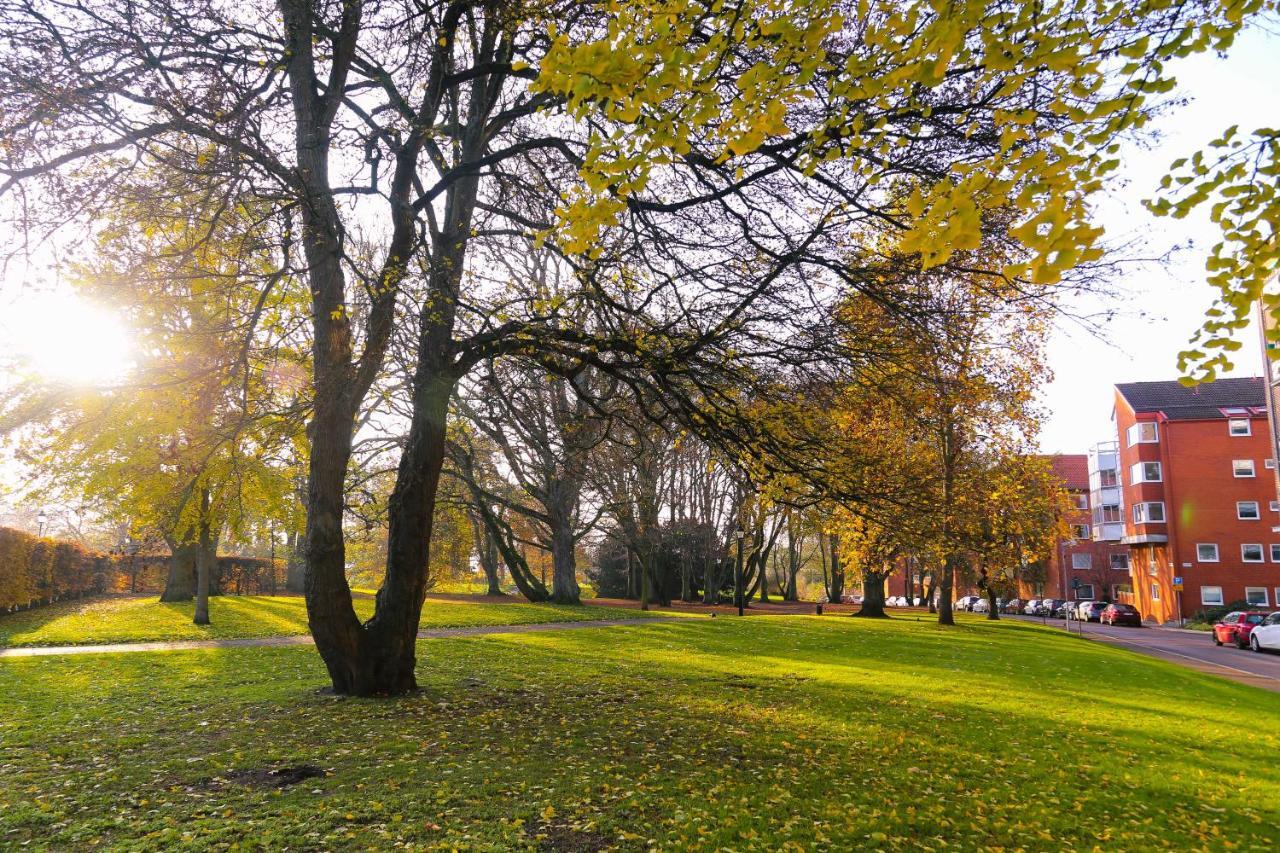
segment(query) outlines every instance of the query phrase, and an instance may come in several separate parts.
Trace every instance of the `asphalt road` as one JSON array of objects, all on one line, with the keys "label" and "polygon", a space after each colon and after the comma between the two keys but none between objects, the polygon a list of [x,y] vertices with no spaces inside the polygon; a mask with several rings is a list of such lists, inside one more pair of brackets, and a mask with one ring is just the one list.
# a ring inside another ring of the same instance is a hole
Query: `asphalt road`
[{"label": "asphalt road", "polygon": [[[1152,627],[1135,628],[1088,623],[1084,627],[1084,636],[1098,640],[1113,643],[1132,650],[1244,683],[1280,692],[1280,654],[1237,649],[1230,645],[1219,647],[1214,645],[1211,633]],[[1064,621],[1051,619],[1048,624],[1063,627]],[[1016,618],[1039,623],[1041,619],[1022,616]],[[1073,622],[1070,627],[1073,632],[1080,630],[1080,623]]]}]

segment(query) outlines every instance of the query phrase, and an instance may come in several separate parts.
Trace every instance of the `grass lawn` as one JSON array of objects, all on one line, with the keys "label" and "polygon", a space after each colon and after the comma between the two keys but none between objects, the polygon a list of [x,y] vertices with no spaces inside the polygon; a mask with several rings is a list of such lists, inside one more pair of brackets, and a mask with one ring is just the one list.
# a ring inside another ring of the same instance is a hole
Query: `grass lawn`
[{"label": "grass lawn", "polygon": [[[314,650],[305,648],[226,649],[84,657],[0,660],[0,847],[166,849],[217,847],[515,849],[938,849],[942,848],[1272,850],[1280,845],[1280,705],[1275,695],[1031,624],[974,620],[945,631],[925,621],[873,622],[832,616],[690,619],[618,628],[421,641],[418,695],[392,700],[343,700],[316,692],[325,676]],[[312,764],[326,775],[283,788],[266,787],[252,771]]]},{"label": "grass lawn", "polygon": [[[219,639],[296,635],[308,634],[304,600],[295,596],[215,596],[210,599],[211,625],[202,627],[192,624],[194,603],[162,603],[153,597],[124,597],[70,601],[17,613],[0,615],[0,646],[87,644],[167,640]],[[422,628],[456,627],[625,618],[640,614],[614,608],[561,606],[520,602],[500,604],[429,599],[423,607]],[[373,613],[373,599],[355,599],[356,611],[364,618]]]}]

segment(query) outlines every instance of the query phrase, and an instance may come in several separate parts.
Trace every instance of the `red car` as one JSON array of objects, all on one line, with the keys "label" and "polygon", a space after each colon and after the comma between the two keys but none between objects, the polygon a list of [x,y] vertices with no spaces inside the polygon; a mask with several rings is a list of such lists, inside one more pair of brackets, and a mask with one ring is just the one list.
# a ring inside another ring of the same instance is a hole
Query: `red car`
[{"label": "red car", "polygon": [[1261,623],[1270,614],[1266,612],[1254,611],[1234,611],[1225,616],[1213,626],[1213,636],[1215,645],[1221,646],[1225,643],[1231,642],[1241,649],[1249,648],[1249,635],[1255,626]]},{"label": "red car", "polygon": [[1110,625],[1129,625],[1137,627],[1143,627],[1141,614],[1137,609],[1127,604],[1113,603],[1106,606],[1102,611],[1100,618],[1100,622]]}]

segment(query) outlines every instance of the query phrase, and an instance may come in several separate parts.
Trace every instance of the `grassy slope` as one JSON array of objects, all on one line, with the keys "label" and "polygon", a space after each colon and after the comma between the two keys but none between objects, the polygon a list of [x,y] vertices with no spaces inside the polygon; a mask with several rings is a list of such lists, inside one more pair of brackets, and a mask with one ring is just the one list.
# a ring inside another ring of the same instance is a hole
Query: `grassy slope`
[{"label": "grassy slope", "polygon": [[[92,840],[128,850],[211,846],[390,847],[398,841],[443,848],[642,849],[650,838],[665,848],[706,849],[1020,847],[1031,849],[1225,849],[1275,849],[1280,839],[1280,704],[1273,695],[1029,624],[969,622],[947,632],[921,621],[868,622],[840,617],[782,617],[765,619],[684,619],[656,625],[422,642],[419,696],[391,700],[343,700],[318,694],[323,668],[311,649],[245,649],[0,661],[0,845],[82,847]],[[223,772],[305,762],[328,768],[329,775],[275,793],[208,781]]]},{"label": "grassy slope", "polygon": [[[193,603],[164,604],[153,597],[97,599],[63,602],[47,607],[0,616],[0,646],[82,644],[167,640],[216,639],[308,634],[304,602],[300,597],[222,596],[210,598],[211,626],[199,627],[192,623]],[[422,628],[627,618],[639,614],[607,608],[535,605],[524,602],[501,604],[428,600],[423,609]],[[355,599],[356,611],[364,618],[372,614],[374,602],[370,599]]]}]

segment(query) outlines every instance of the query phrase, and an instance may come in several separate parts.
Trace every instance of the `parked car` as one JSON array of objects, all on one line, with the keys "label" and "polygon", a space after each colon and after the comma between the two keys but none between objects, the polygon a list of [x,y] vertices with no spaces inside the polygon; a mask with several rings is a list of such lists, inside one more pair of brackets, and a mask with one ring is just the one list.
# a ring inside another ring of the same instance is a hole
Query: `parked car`
[{"label": "parked car", "polygon": [[975,595],[966,595],[957,600],[954,605],[954,610],[970,611],[975,603],[980,600],[980,597]]},{"label": "parked car", "polygon": [[1037,612],[1041,602],[1039,599],[1030,599],[1023,608],[1023,613],[1027,615],[1038,615]]},{"label": "parked car", "polygon": [[1268,617],[1268,613],[1264,611],[1234,611],[1227,614],[1213,626],[1213,636],[1215,645],[1221,646],[1227,643],[1234,643],[1240,650],[1251,646],[1249,639],[1251,632]]},{"label": "parked car", "polygon": [[863,600],[863,596],[859,594],[845,593],[841,597],[841,602],[845,604],[861,604]]},{"label": "parked car", "polygon": [[1014,598],[1005,603],[1003,607],[1003,612],[1013,614],[1022,613],[1027,602],[1025,600],[1018,598]]},{"label": "parked car", "polygon": [[1256,652],[1261,652],[1265,650],[1280,651],[1280,611],[1269,615],[1259,624],[1253,627],[1249,634],[1249,646]]},{"label": "parked car", "polygon": [[1077,618],[1082,621],[1096,622],[1100,621],[1102,612],[1105,606],[1103,603],[1094,601],[1082,601],[1077,604],[1076,613]]},{"label": "parked car", "polygon": [[1056,615],[1056,611],[1062,604],[1062,600],[1051,598],[1041,599],[1034,615],[1043,616],[1052,616]]},{"label": "parked car", "polygon": [[1142,628],[1142,618],[1140,612],[1130,605],[1121,603],[1112,603],[1103,608],[1100,618],[1101,622],[1110,625],[1129,625]]},{"label": "parked car", "polygon": [[976,613],[989,613],[989,601],[985,598],[980,598],[972,604],[970,608],[971,612]]},{"label": "parked car", "polygon": [[1072,602],[1067,600],[1053,599],[1053,606],[1048,615],[1054,618],[1065,619],[1069,618],[1076,605]]}]

